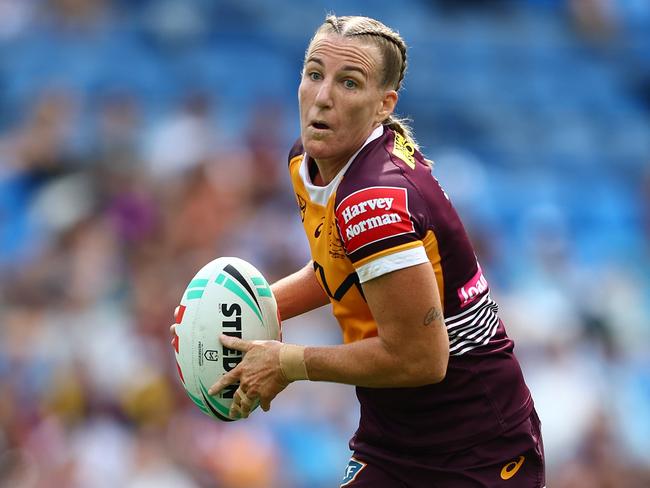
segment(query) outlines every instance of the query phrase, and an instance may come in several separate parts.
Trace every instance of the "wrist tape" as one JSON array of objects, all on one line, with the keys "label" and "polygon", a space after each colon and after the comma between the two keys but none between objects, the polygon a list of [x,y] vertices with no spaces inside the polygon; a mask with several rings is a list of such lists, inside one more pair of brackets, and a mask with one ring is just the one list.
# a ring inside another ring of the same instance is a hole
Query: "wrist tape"
[{"label": "wrist tape", "polygon": [[304,357],[305,346],[289,344],[283,344],[280,350],[280,366],[283,373],[288,381],[305,380],[309,380]]}]

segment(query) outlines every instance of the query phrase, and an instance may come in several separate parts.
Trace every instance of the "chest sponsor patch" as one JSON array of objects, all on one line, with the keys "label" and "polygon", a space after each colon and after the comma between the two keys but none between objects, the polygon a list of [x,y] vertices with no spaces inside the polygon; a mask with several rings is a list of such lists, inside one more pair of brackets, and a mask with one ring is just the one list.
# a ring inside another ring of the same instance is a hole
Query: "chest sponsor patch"
[{"label": "chest sponsor patch", "polygon": [[407,189],[397,187],[370,187],[351,194],[341,201],[335,211],[338,224],[347,252],[352,253],[365,246],[383,239],[414,232],[414,227],[408,207]]},{"label": "chest sponsor patch", "polygon": [[464,307],[473,302],[476,298],[484,293],[488,288],[488,283],[482,272],[480,265],[479,264],[476,274],[463,286],[457,290],[458,296],[461,303],[461,307]]}]

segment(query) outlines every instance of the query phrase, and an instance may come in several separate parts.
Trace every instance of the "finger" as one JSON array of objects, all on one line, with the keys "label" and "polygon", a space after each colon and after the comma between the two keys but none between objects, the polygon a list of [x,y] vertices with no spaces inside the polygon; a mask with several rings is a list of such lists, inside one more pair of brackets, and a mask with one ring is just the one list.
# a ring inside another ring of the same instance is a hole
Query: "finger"
[{"label": "finger", "polygon": [[255,397],[250,397],[239,388],[239,396],[240,400],[239,404],[239,408],[242,418],[247,418],[249,415],[255,403],[256,399]]},{"label": "finger", "polygon": [[260,404],[260,406],[264,412],[268,412],[270,410],[271,406],[271,401],[261,401]]},{"label": "finger", "polygon": [[230,416],[236,416],[243,419],[248,418],[249,414],[250,414],[250,410],[246,410],[244,406],[240,404],[238,405],[232,404],[230,412]]},{"label": "finger", "polygon": [[235,392],[229,413],[230,418],[247,418],[250,412],[250,410],[245,407],[243,403],[246,402],[248,404],[249,400],[246,394],[239,387]]},{"label": "finger", "polygon": [[245,352],[249,351],[254,345],[251,341],[246,341],[239,338],[228,336],[224,334],[220,334],[220,339],[221,343],[228,348],[240,351]]},{"label": "finger", "polygon": [[234,418],[241,418],[241,413],[240,406],[234,402],[233,402],[229,411],[229,417]]},{"label": "finger", "polygon": [[235,392],[235,396],[238,400],[239,404],[249,403],[251,401],[250,400],[247,394],[243,391],[241,385]]},{"label": "finger", "polygon": [[172,336],[176,335],[176,328],[177,324],[172,324],[169,329]]},{"label": "finger", "polygon": [[219,380],[210,387],[208,391],[209,395],[215,395],[226,387],[235,383],[239,380],[240,374],[238,368],[236,368],[228,373],[223,375]]}]

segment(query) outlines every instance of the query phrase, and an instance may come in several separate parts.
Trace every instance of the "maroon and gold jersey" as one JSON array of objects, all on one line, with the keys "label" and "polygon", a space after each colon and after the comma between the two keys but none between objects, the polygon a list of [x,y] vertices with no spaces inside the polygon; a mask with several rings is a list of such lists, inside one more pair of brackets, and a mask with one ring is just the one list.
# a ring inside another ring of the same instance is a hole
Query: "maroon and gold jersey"
[{"label": "maroon and gold jersey", "polygon": [[[450,343],[450,358],[446,377],[441,383],[417,388],[379,389],[356,387],[361,406],[361,422],[352,444],[354,450],[385,448],[446,450],[463,447],[497,435],[527,418],[532,408],[532,401],[517,361],[512,353],[513,345],[497,315],[498,307],[490,296],[489,287],[459,217],[422,156],[409,141],[390,129],[380,126],[327,186],[313,185],[311,175],[316,165],[304,151],[300,141],[293,147],[289,157],[289,167],[318,281],[329,297],[346,343],[377,335],[377,325],[365,300],[361,283],[393,271],[428,262],[435,273]],[[408,340],[408,324],[404,324],[404,338]]]}]

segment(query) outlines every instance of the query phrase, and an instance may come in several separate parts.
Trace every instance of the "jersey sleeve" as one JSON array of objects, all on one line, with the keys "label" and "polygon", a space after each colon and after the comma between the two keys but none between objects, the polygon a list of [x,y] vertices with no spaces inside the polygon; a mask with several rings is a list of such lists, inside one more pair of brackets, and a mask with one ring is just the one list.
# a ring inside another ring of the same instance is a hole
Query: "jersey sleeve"
[{"label": "jersey sleeve", "polygon": [[428,226],[428,215],[425,203],[417,190],[405,179],[401,179],[396,186],[371,186],[359,189],[343,197],[335,208],[335,219],[346,254],[351,261],[359,277],[361,283],[390,272],[427,262],[428,258],[422,240]]}]

